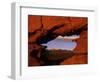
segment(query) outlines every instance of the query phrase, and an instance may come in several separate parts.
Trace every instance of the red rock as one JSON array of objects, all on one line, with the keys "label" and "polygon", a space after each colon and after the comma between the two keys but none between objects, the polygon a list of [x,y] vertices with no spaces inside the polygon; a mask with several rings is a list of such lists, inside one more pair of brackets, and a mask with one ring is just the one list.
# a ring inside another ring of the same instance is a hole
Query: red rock
[{"label": "red rock", "polygon": [[[81,53],[77,55],[77,54],[70,58],[63,61],[61,64],[87,64],[88,62],[88,44],[86,43],[88,43],[87,39],[88,35],[87,37],[87,31],[83,31],[80,35],[80,38],[76,40],[77,44],[76,48],[72,51],[78,53]],[[85,53],[84,55],[82,54]]]},{"label": "red rock", "polygon": [[[40,47],[40,45],[43,46],[42,45],[38,43],[40,39],[41,40],[44,36],[45,37],[45,41],[47,41],[47,42],[51,40],[47,38],[50,37],[51,37],[55,38],[60,35],[63,35],[64,36],[68,34],[68,35],[72,35],[75,31],[76,34],[77,31],[80,32],[80,38],[74,41],[78,42],[77,43],[77,46],[74,51],[75,52],[83,53],[87,53],[87,29],[84,28],[87,28],[87,22],[88,24],[87,20],[88,21],[86,17],[68,17],[52,16],[35,16],[29,15],[28,18],[28,31],[29,35],[28,39],[29,49],[29,55],[30,55],[31,52],[37,49],[39,52],[40,53],[42,54],[41,49],[42,51],[42,47]],[[71,58],[65,60],[60,64],[70,64],[87,63],[87,54],[85,55],[79,54],[81,55],[76,55]],[[34,65],[40,65],[40,61],[39,63],[38,60],[36,58],[29,56],[29,61],[29,66]],[[38,55],[37,53],[35,56]],[[46,35],[50,34],[49,35],[49,36]],[[33,45],[30,44],[34,43],[33,44]],[[35,48],[33,47],[34,45],[35,47]],[[81,32],[80,30],[81,28]],[[51,39],[52,41],[52,38]]]},{"label": "red rock", "polygon": [[40,66],[40,62],[35,58],[30,56],[28,58],[28,66]]},{"label": "red rock", "polygon": [[42,17],[38,16],[29,15],[28,18],[28,32],[33,32],[37,30],[41,29],[41,18]]},{"label": "red rock", "polygon": [[84,53],[88,52],[88,43],[87,45],[88,41],[88,37],[87,33],[89,33],[87,31],[83,31],[80,35],[80,37],[77,41],[76,39],[77,45],[77,46],[74,50],[75,52],[79,52]]},{"label": "red rock", "polygon": [[61,65],[66,65],[79,64],[87,64],[88,63],[87,58],[88,60],[88,56],[87,55],[83,55],[79,54],[81,55],[77,55],[70,57],[72,58],[67,59],[62,62],[61,61]]}]

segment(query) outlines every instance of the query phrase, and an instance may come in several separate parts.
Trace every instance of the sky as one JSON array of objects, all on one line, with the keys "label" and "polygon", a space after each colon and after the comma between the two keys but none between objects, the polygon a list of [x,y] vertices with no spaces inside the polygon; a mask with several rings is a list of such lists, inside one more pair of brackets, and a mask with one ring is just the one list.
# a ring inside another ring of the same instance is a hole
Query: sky
[{"label": "sky", "polygon": [[76,36],[65,37],[59,36],[55,39],[51,41],[47,42],[49,43],[43,44],[41,45],[46,45],[47,47],[47,49],[58,49],[67,50],[71,50],[75,49],[75,48],[77,45],[77,43],[71,40],[78,38],[80,37],[78,36],[74,35]]}]

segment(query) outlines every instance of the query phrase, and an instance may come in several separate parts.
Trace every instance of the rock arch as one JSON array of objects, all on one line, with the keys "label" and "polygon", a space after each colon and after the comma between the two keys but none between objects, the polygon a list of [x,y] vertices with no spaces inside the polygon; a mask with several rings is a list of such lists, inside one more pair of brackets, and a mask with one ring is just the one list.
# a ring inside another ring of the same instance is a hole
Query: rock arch
[{"label": "rock arch", "polygon": [[[44,62],[42,60],[38,61],[38,57],[39,59],[42,53],[42,51],[44,51],[46,47],[41,45],[42,43],[46,43],[54,39],[60,35],[61,36],[70,36],[76,34],[76,35],[80,35],[80,38],[74,41],[78,42],[76,43],[78,44],[74,51],[75,52],[83,53],[87,53],[87,33],[88,27],[87,29],[88,23],[88,19],[85,17],[70,17],[54,16],[41,16],[29,15],[28,18],[28,37],[29,53],[29,66],[38,65],[39,65]],[[87,55],[84,56],[80,54],[79,57],[76,56],[66,60],[66,59],[62,62],[60,63],[63,64],[70,64],[79,63],[77,62],[82,63],[87,63]],[[31,62],[33,61],[33,60],[31,56],[35,57],[35,61],[34,59],[35,64]],[[84,60],[81,59],[84,58]],[[75,60],[79,59],[78,60],[78,61]],[[36,54],[31,54],[34,53]]]}]

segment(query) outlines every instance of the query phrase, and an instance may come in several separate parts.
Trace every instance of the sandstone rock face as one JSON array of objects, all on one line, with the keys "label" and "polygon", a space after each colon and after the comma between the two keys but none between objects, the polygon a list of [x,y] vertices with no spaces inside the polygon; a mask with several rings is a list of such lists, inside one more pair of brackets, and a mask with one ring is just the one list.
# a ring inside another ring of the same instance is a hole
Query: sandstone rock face
[{"label": "sandstone rock face", "polygon": [[[75,34],[79,34],[80,36],[80,38],[74,41],[78,42],[77,43],[77,46],[73,52],[78,52],[83,54],[74,55],[73,57],[72,57],[68,59],[63,60],[60,64],[76,64],[74,63],[78,64],[78,63],[82,64],[86,64],[87,62],[87,18],[85,17],[69,17],[53,16],[39,16],[29,15],[28,18],[28,43],[29,49],[28,47],[29,53],[28,51],[29,57],[28,62],[29,64],[27,65],[32,66],[41,65],[42,62],[42,64],[44,63],[40,58],[43,52],[44,54],[46,47],[47,46],[43,46],[40,44],[45,43],[46,43],[54,39],[58,36],[60,35],[61,36],[70,36]],[[83,53],[86,53],[84,56]]]},{"label": "sandstone rock face", "polygon": [[28,16],[28,20],[29,18],[28,23],[28,28],[29,26],[28,31],[30,33],[31,33],[37,30],[41,29],[41,17],[39,16],[30,16],[32,15]]},{"label": "sandstone rock face", "polygon": [[74,50],[73,52],[76,52],[76,54],[70,58],[68,59],[66,59],[62,62],[61,63],[62,65],[67,64],[87,64],[88,62],[87,58],[88,60],[88,52],[87,54],[88,50],[88,46],[87,41],[88,43],[87,38],[87,31],[83,31],[82,33],[81,31],[80,38],[74,41],[78,42],[77,43],[77,46]]}]

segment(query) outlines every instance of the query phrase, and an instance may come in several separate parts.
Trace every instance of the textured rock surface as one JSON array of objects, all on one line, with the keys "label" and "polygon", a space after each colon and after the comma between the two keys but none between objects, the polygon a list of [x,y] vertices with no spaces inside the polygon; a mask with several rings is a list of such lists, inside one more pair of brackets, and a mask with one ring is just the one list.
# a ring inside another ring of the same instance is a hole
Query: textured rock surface
[{"label": "textured rock surface", "polygon": [[[87,31],[83,31],[82,33],[81,31],[80,38],[76,40],[77,44],[77,46],[74,50],[73,52],[76,52],[76,54],[70,58],[65,60],[62,62],[60,63],[63,64],[84,64],[88,63],[87,58],[88,60],[88,54],[87,56],[88,52],[87,54],[88,50],[87,52],[88,48],[87,50],[88,46],[87,41],[88,43],[87,38]],[[77,54],[78,53],[80,54]]]},{"label": "textured rock surface", "polygon": [[[35,16],[29,15],[28,18],[28,32],[29,36],[28,37],[29,53],[29,66],[40,65],[42,61],[42,63],[44,62],[39,59],[42,54],[45,50],[46,47],[41,45],[41,43],[46,43],[51,40],[55,39],[56,37],[60,35],[63,36],[67,36],[65,35],[69,36],[75,34],[80,34],[80,38],[74,41],[78,42],[77,43],[77,46],[74,51],[74,52],[85,53],[86,53],[85,55],[81,54],[75,55],[72,57],[61,62],[61,64],[76,64],[80,63],[83,64],[87,63],[87,18],[85,17],[66,17],[50,16]],[[33,58],[33,60],[31,56],[35,57]]]}]

